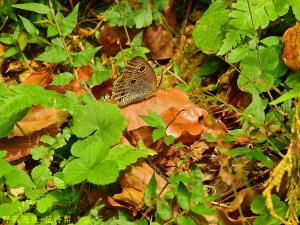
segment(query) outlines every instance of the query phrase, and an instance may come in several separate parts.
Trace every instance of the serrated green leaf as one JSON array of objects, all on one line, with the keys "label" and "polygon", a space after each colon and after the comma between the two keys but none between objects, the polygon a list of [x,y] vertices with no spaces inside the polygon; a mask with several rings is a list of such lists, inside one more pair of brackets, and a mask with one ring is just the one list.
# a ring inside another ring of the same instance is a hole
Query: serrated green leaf
[{"label": "serrated green leaf", "polygon": [[152,21],[152,13],[150,9],[150,8],[148,9],[142,9],[138,10],[136,14],[135,19],[136,28],[139,29],[143,27],[147,27],[147,26],[151,25]]},{"label": "serrated green leaf", "polygon": [[231,157],[235,157],[239,156],[244,155],[252,159],[255,159],[262,162],[266,167],[270,168],[274,165],[273,164],[272,160],[261,152],[251,149],[244,147],[238,147],[233,149],[232,149],[230,153],[233,156]]},{"label": "serrated green leaf", "polygon": [[36,58],[36,60],[41,61],[42,61],[54,64],[61,63],[65,61],[68,57],[67,53],[64,48],[56,47],[53,47],[49,48],[44,52]]},{"label": "serrated green leaf", "polygon": [[21,16],[18,17],[20,17],[25,28],[28,33],[34,36],[38,36],[39,35],[39,31],[31,22],[31,21]]},{"label": "serrated green leaf", "polygon": [[33,181],[36,186],[36,187],[40,188],[46,185],[49,179],[51,178],[52,174],[48,167],[40,165],[35,167],[34,167],[31,173],[31,176]]},{"label": "serrated green leaf", "polygon": [[252,121],[255,126],[258,127],[262,126],[262,125],[265,120],[265,114],[264,110],[266,106],[266,102],[262,100],[258,94],[254,93],[253,95],[252,93],[252,101],[250,105],[246,108],[245,112],[251,115],[255,119]]},{"label": "serrated green leaf", "polygon": [[281,41],[281,38],[277,36],[270,36],[265,38],[259,41],[261,42],[261,43],[267,46],[276,46],[280,45]]},{"label": "serrated green leaf", "polygon": [[[0,169],[1,167],[0,174],[0,178],[4,175],[10,172],[13,168],[14,167],[9,164],[9,163],[2,159],[0,159]],[[3,152],[2,150],[1,152]]]},{"label": "serrated green leaf", "polygon": [[186,210],[189,209],[190,205],[190,194],[185,185],[181,182],[180,181],[177,189],[177,201],[179,205],[181,208]]},{"label": "serrated green leaf", "polygon": [[29,203],[27,202],[13,201],[9,203],[0,204],[0,218],[6,217],[9,216],[19,215],[28,210],[29,208]]},{"label": "serrated green leaf", "polygon": [[65,85],[69,83],[75,79],[75,76],[72,74],[68,72],[63,72],[65,73],[60,73],[54,76],[53,80],[51,84],[54,85],[61,86]]},{"label": "serrated green leaf", "polygon": [[112,160],[117,162],[120,170],[122,170],[124,169],[129,165],[137,161],[137,159],[143,157],[152,156],[156,154],[157,153],[153,150],[149,149],[136,149],[131,147],[127,145],[119,145],[110,149],[110,150],[105,160]]},{"label": "serrated green leaf", "polygon": [[99,50],[102,47],[98,47],[96,48],[87,49],[87,50],[81,52],[75,53],[72,54],[74,62],[73,66],[78,67],[79,67],[83,66],[89,63],[94,56]]},{"label": "serrated green leaf", "polygon": [[300,21],[300,0],[290,0],[290,3],[292,7],[293,13],[298,21],[299,19]]},{"label": "serrated green leaf", "polygon": [[23,4],[14,4],[12,5],[13,7],[21,9],[35,12],[41,14],[46,14],[50,13],[50,8],[47,6],[42,4],[36,3],[25,3]]},{"label": "serrated green leaf", "polygon": [[166,128],[165,122],[164,121],[161,116],[157,113],[151,110],[148,110],[148,115],[144,115],[140,117],[149,125],[149,126],[157,128]]},{"label": "serrated green leaf", "polygon": [[80,158],[78,158],[69,163],[64,169],[63,172],[66,183],[72,185],[80,183],[86,180],[88,173],[90,170]]},{"label": "serrated green leaf", "polygon": [[248,55],[249,52],[250,54],[251,49],[250,49],[246,47],[240,47],[236,48],[229,52],[227,56],[226,61],[230,63],[236,63],[240,61]]},{"label": "serrated green leaf", "polygon": [[131,47],[134,49],[135,49],[141,46],[143,37],[143,31],[140,32],[136,35],[135,36],[131,43]]},{"label": "serrated green leaf", "polygon": [[[269,211],[266,206],[266,204],[264,198],[260,195],[259,195],[252,201],[251,206],[251,211],[255,213],[260,215],[256,217],[256,218],[253,224],[256,225],[264,224],[269,225],[279,225],[282,223],[270,215]],[[285,203],[281,202],[279,197],[275,195],[272,195],[273,208],[277,214],[283,218],[286,216],[287,209],[287,205]]]},{"label": "serrated green leaf", "polygon": [[115,182],[119,174],[120,170],[117,163],[114,161],[110,160],[106,160],[100,163],[91,170],[89,172],[87,178],[88,181],[94,184],[101,185],[105,185]]},{"label": "serrated green leaf", "polygon": [[152,133],[152,137],[153,141],[154,142],[162,138],[163,136],[164,138],[165,133],[165,129],[163,128],[156,128],[158,129],[154,129]]},{"label": "serrated green leaf", "polygon": [[121,111],[116,105],[112,104],[105,103],[101,101],[99,102],[91,102],[82,107],[80,107],[76,113],[73,118],[73,123],[71,129],[74,134],[78,137],[82,138],[86,137],[94,132],[94,135],[109,145],[113,145],[117,143],[121,137],[123,129],[125,128],[126,122],[124,118],[121,113]]},{"label": "serrated green leaf", "polygon": [[215,215],[216,213],[215,209],[214,209],[203,203],[199,203],[196,205],[191,207],[192,212],[193,212],[199,215]]},{"label": "serrated green leaf", "polygon": [[77,22],[78,12],[79,4],[76,4],[76,5],[70,14],[64,18],[60,18],[60,17],[57,18],[62,35],[65,36],[71,33],[73,33],[72,32],[76,26]]},{"label": "serrated green leaf", "polygon": [[204,53],[208,54],[212,54],[216,53],[220,50],[223,41],[225,37],[225,33],[221,28],[225,26],[229,19],[229,11],[230,10],[226,9],[227,5],[224,1],[217,1],[210,5],[210,6],[201,17],[197,22],[196,27],[193,32],[193,40],[196,46],[201,49]]},{"label": "serrated green leaf", "polygon": [[145,204],[149,207],[151,207],[153,203],[153,199],[156,195],[157,187],[157,183],[155,178],[155,174],[154,172],[149,182],[146,187],[144,194],[144,200]]},{"label": "serrated green leaf", "polygon": [[27,108],[26,108],[19,111],[13,112],[11,112],[11,114],[7,116],[0,116],[0,122],[1,126],[0,133],[0,137],[5,137],[12,129],[15,123],[21,120],[27,113],[29,109]]},{"label": "serrated green leaf", "polygon": [[153,3],[153,18],[157,23],[159,22],[163,11],[167,6],[169,2],[168,0],[154,0]]},{"label": "serrated green leaf", "polygon": [[6,184],[10,186],[12,188],[26,187],[30,188],[34,187],[34,185],[28,174],[23,171],[18,169],[15,167],[8,172],[9,173],[4,174],[4,176],[6,180]]},{"label": "serrated green leaf", "polygon": [[104,67],[101,63],[99,59],[100,58],[96,58],[96,63],[94,64],[88,64],[93,67],[93,72],[88,81],[87,80],[87,84],[91,86],[98,85],[105,81],[109,79],[111,75],[111,68]]}]

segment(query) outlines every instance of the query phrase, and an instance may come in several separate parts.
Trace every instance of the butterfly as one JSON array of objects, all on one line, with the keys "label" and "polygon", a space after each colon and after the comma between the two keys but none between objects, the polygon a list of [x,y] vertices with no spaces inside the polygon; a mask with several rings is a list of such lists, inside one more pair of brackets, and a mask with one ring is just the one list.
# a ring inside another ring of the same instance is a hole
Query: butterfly
[{"label": "butterfly", "polygon": [[155,73],[153,69],[149,63],[143,58],[138,56],[130,60],[124,70],[123,74],[119,78],[115,80],[114,85],[113,83],[112,98],[118,106],[123,106],[141,101],[149,97],[158,90],[157,78]]}]

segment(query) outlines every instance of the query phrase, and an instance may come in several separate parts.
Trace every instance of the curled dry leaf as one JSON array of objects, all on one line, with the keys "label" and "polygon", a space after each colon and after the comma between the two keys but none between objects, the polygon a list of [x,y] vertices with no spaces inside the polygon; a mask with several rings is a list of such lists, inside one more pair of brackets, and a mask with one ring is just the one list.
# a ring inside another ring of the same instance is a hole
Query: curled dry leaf
[{"label": "curled dry leaf", "polygon": [[[247,224],[252,224],[255,218],[255,216],[251,213],[250,209],[250,205],[254,198],[262,191],[258,189],[249,188],[245,189],[244,189],[237,193],[237,195],[233,201],[231,202],[229,206],[225,207],[219,207],[221,206],[214,207],[217,211],[219,216],[222,220],[225,225],[229,225],[234,224],[238,225],[245,224],[245,221],[247,221]],[[239,211],[241,209],[243,213],[243,217],[241,218]]]},{"label": "curled dry leaf", "polygon": [[174,107],[169,108],[168,110],[162,113],[162,116],[166,124],[169,125],[166,131],[167,135],[171,135],[176,138],[181,137],[182,133],[186,131],[190,133],[191,135],[195,136],[201,133],[207,129],[199,124],[199,121],[208,116],[208,112],[206,110],[199,108],[192,104],[188,104],[190,105],[186,105]]},{"label": "curled dry leaf", "polygon": [[295,26],[290,28],[286,30],[283,36],[283,40],[284,46],[282,50],[282,58],[284,62],[288,67],[290,69],[295,70],[299,70],[300,68],[300,24],[298,21]]},{"label": "curled dry leaf", "polygon": [[128,122],[127,131],[131,131],[147,125],[144,121],[140,116],[148,114],[147,110],[151,110],[161,115],[165,112],[172,107],[178,107],[185,105],[191,104],[189,101],[188,96],[184,92],[177,89],[174,89],[166,91],[160,89],[155,95],[148,99],[144,101],[129,105],[123,108],[122,109],[123,114],[125,118],[126,118]]},{"label": "curled dry leaf", "polygon": [[48,87],[50,84],[54,75],[52,72],[48,71],[38,71],[33,73],[25,79],[22,83],[23,84],[31,84],[38,85],[44,87]]},{"label": "curled dry leaf", "polygon": [[[145,189],[149,182],[154,172],[154,171],[146,162],[142,161],[142,162],[131,167],[131,171],[127,172],[122,176],[121,181],[122,192],[118,194],[113,195],[112,197],[108,199],[109,203],[116,207],[120,207],[129,209],[134,211],[139,210],[144,206],[144,193]],[[160,193],[167,183],[162,177],[157,174],[155,174],[157,185],[157,194]],[[164,191],[168,190],[166,188]]]},{"label": "curled dry leaf", "polygon": [[61,110],[57,110],[53,108],[42,108],[44,107],[37,105],[39,106],[33,106],[28,112],[26,116],[22,118],[22,120],[18,122],[18,126],[14,125],[14,127],[11,133],[10,132],[10,136],[14,137],[15,136],[22,136],[30,134],[34,132],[50,126],[53,125],[57,125],[55,126],[60,127],[63,123],[67,121],[68,116],[68,112]]},{"label": "curled dry leaf", "polygon": [[39,145],[40,141],[39,141],[41,136],[43,135],[47,135],[54,136],[60,132],[60,130],[56,125],[52,125],[52,126],[42,129],[31,134],[26,136],[17,137],[9,138],[4,138],[0,139],[0,149],[4,149],[8,152],[6,157],[5,158],[6,161],[10,162],[18,160],[29,155],[30,153],[30,149],[34,146]]}]

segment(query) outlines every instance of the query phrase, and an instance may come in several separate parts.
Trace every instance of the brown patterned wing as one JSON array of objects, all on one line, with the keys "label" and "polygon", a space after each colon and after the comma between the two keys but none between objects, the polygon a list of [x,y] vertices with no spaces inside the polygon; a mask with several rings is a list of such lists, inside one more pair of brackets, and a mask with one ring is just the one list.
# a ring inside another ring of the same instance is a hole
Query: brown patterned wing
[{"label": "brown patterned wing", "polygon": [[126,67],[122,76],[115,81],[113,86],[112,97],[115,101],[117,105],[122,106],[143,100],[151,96],[157,89],[157,80],[156,75],[153,69],[149,63],[141,57],[136,57],[129,61]]}]

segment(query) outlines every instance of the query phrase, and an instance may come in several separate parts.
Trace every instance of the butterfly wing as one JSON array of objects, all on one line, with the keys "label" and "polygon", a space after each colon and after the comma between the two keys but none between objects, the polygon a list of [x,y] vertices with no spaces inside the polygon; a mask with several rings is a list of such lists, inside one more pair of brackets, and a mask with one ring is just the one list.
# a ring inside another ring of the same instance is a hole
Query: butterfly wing
[{"label": "butterfly wing", "polygon": [[115,81],[113,86],[112,97],[119,106],[123,106],[132,103],[140,101],[151,96],[157,89],[157,80],[156,75],[153,69],[149,63],[141,57],[136,57],[130,60],[125,68],[123,75]]}]

